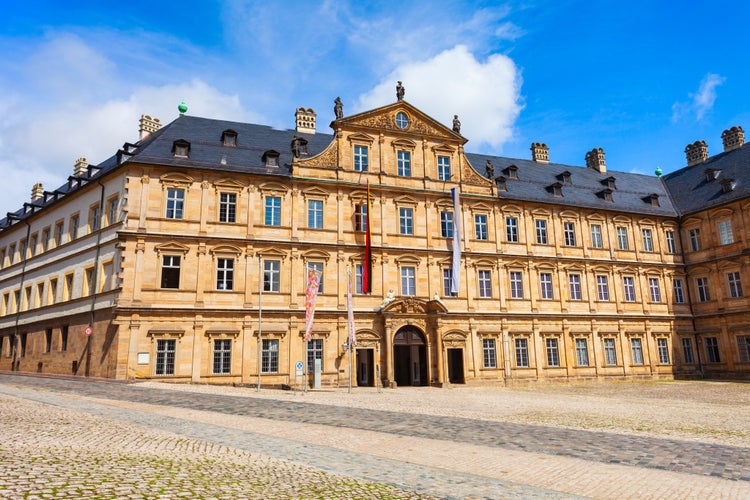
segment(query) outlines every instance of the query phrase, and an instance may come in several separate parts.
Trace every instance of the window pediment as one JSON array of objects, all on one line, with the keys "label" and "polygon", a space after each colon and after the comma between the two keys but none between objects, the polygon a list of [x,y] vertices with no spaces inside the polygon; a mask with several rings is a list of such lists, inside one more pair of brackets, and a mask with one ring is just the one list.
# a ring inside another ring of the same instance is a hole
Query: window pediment
[{"label": "window pediment", "polygon": [[560,217],[566,219],[576,219],[576,221],[579,217],[579,214],[573,211],[567,210],[563,210],[565,211],[560,212]]},{"label": "window pediment", "polygon": [[225,255],[229,254],[231,255],[238,256],[242,254],[242,250],[238,247],[231,245],[220,245],[213,247],[210,251],[212,255],[222,254]]},{"label": "window pediment", "polygon": [[375,139],[367,134],[361,133],[353,133],[355,134],[350,134],[347,138],[348,141],[354,143],[354,142],[372,144]]},{"label": "window pediment", "polygon": [[245,184],[233,179],[228,178],[224,178],[218,180],[213,183],[216,188],[229,189],[234,191],[238,191],[244,188]]},{"label": "window pediment", "polygon": [[194,182],[193,178],[189,176],[179,172],[171,172],[160,176],[160,181],[165,185],[175,185],[183,187],[187,187]]},{"label": "window pediment", "polygon": [[446,144],[439,144],[432,147],[432,151],[436,154],[451,155],[455,152],[455,148],[452,147]]},{"label": "window pediment", "polygon": [[391,145],[394,149],[415,150],[417,145],[414,141],[406,139],[399,139],[392,141]]},{"label": "window pediment", "polygon": [[262,183],[258,188],[262,193],[267,194],[284,194],[288,191],[287,187],[280,184],[274,183]]},{"label": "window pediment", "polygon": [[158,254],[167,253],[178,253],[187,254],[189,251],[189,247],[179,243],[175,242],[169,242],[159,245],[155,246],[155,250]]},{"label": "window pediment", "polygon": [[302,253],[302,257],[306,260],[313,261],[325,261],[327,262],[330,258],[330,254],[319,250],[310,250]]},{"label": "window pediment", "polygon": [[402,265],[409,264],[415,265],[420,263],[420,260],[418,256],[407,254],[408,255],[403,255],[395,259],[398,265]]},{"label": "window pediment", "polygon": [[394,199],[396,205],[411,205],[415,206],[418,205],[418,201],[415,199],[409,196],[401,196]]},{"label": "window pediment", "polygon": [[328,192],[318,187],[311,187],[303,190],[302,192],[305,197],[322,198],[327,198],[329,194]]},{"label": "window pediment", "polygon": [[258,251],[258,255],[265,259],[267,258],[272,259],[284,259],[287,257],[287,253],[275,248],[263,249],[265,250]]}]

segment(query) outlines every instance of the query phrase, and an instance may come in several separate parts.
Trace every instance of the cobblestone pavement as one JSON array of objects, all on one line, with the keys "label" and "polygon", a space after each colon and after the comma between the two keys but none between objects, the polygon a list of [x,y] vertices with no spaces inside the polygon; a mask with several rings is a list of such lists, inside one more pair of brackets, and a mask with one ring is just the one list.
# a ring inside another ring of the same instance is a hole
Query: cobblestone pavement
[{"label": "cobblestone pavement", "polygon": [[[130,437],[149,432],[172,433],[193,442],[190,454],[179,448],[167,455],[176,465],[158,467],[165,447],[136,451],[148,457],[150,476],[174,487],[175,481],[168,481],[173,469],[189,468],[212,455],[200,450],[217,448],[223,451],[211,460],[222,461],[221,471],[243,471],[242,477],[260,476],[258,488],[269,487],[264,481],[264,460],[284,460],[272,482],[282,484],[276,496],[250,489],[249,498],[401,498],[420,495],[448,498],[496,498],[563,497],[570,494],[599,498],[750,498],[750,448],[696,439],[688,440],[537,425],[442,414],[428,411],[430,395],[439,409],[446,390],[413,390],[413,398],[427,401],[420,411],[405,412],[397,403],[410,389],[358,396],[339,391],[308,393],[300,398],[276,391],[176,385],[165,389],[163,384],[130,384],[0,375],[0,394],[44,403],[48,412],[51,404],[110,423],[96,436],[106,436],[110,446],[150,440]],[[194,488],[187,496],[238,496],[217,489],[200,492]],[[307,473],[323,490],[292,490],[305,483]],[[2,436],[7,435],[7,409],[16,405],[2,403]],[[447,395],[459,403],[473,392],[456,390]],[[182,479],[193,476],[199,485],[206,480],[206,474],[191,475],[189,471],[177,476]],[[239,484],[232,472],[215,483]],[[0,464],[0,494],[9,475]],[[55,434],[45,431],[39,439],[53,443]],[[243,453],[244,467],[233,468],[238,453]],[[3,446],[3,454],[22,459],[17,452]],[[364,408],[366,397],[376,401],[377,407]],[[112,432],[112,421],[128,422]],[[284,467],[305,469],[286,475]],[[27,428],[21,435],[40,436]],[[347,400],[360,407],[343,407]],[[338,404],[320,404],[335,398]],[[249,457],[261,457],[257,466]]]}]

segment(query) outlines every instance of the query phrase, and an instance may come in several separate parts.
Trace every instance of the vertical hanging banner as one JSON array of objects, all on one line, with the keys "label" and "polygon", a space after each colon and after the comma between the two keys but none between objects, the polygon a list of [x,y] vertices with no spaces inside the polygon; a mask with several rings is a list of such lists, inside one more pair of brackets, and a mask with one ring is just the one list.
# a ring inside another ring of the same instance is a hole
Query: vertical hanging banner
[{"label": "vertical hanging banner", "polygon": [[347,303],[348,319],[349,341],[349,346],[356,346],[356,337],[354,319],[352,293],[351,273],[349,269],[347,269]]},{"label": "vertical hanging banner", "polygon": [[372,264],[371,251],[370,211],[370,185],[368,179],[367,184],[367,198],[365,207],[366,213],[364,218],[365,232],[365,246],[362,281],[362,293],[371,293],[372,289],[371,284]]},{"label": "vertical hanging banner", "polygon": [[316,302],[319,288],[320,272],[308,267],[308,273],[306,293],[306,318],[305,341],[309,342],[311,338],[311,334],[313,323]]},{"label": "vertical hanging banner", "polygon": [[462,218],[460,209],[459,188],[452,188],[451,191],[454,211],[453,244],[452,253],[451,294],[458,294],[460,286],[461,254],[461,248]]}]

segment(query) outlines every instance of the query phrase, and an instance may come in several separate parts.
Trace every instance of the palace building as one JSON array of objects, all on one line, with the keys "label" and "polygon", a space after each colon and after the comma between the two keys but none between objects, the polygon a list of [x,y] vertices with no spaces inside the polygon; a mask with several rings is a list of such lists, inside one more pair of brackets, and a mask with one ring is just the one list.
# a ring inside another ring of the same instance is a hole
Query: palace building
[{"label": "palace building", "polygon": [[[330,134],[319,131],[315,111],[298,107],[293,130],[182,115],[167,125],[144,114],[138,139],[98,165],[79,158],[65,184],[51,191],[35,184],[29,201],[0,221],[0,370],[129,379],[278,386],[295,384],[300,361],[307,367],[308,384],[317,363],[322,386],[346,386],[350,376],[358,386],[396,386],[683,377],[750,378],[750,311],[742,284],[750,281],[750,235],[744,230],[750,215],[750,154],[741,126],[726,130],[723,152],[711,157],[703,140],[687,146],[687,166],[663,177],[608,171],[601,147],[585,154],[585,166],[558,165],[546,144],[532,143],[530,160],[467,153],[457,117],[450,129],[404,100],[402,86],[395,103],[347,117],[338,98]],[[307,271],[318,271],[320,282],[310,340],[305,341]],[[347,283],[352,275],[355,346],[349,343]]]}]

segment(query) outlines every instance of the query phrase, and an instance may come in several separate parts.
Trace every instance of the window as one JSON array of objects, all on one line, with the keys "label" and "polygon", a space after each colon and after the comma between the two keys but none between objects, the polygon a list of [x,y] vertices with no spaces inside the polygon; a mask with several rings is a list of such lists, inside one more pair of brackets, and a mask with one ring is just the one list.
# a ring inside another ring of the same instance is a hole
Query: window
[{"label": "window", "polygon": [[[45,252],[49,250],[49,245],[51,237],[51,233],[50,228],[47,228],[43,230],[42,235],[42,251]],[[0,256],[0,266],[2,266],[2,262],[4,255]]]},{"label": "window", "polygon": [[69,300],[73,299],[73,290],[74,274],[71,273],[65,276],[63,295],[64,300]]},{"label": "window", "polygon": [[82,295],[91,295],[95,293],[94,276],[94,268],[92,267],[84,270],[84,281],[83,286]]},{"label": "window", "polygon": [[280,261],[274,260],[266,260],[264,262],[263,291],[268,292],[280,292]]},{"label": "window", "polygon": [[438,156],[438,179],[442,181],[448,181],[452,177],[451,172],[450,162],[450,158],[446,156]]},{"label": "window", "polygon": [[738,336],[737,338],[739,357],[741,363],[750,363],[750,336]]},{"label": "window", "polygon": [[649,278],[649,286],[651,301],[655,303],[661,302],[661,298],[660,287],[658,278]]},{"label": "window", "polygon": [[592,248],[603,248],[603,243],[601,226],[598,224],[591,224],[591,230]]},{"label": "window", "polygon": [[615,342],[615,338],[605,338],[603,339],[605,358],[605,364],[611,366],[617,365],[617,356]]},{"label": "window", "polygon": [[522,273],[517,271],[511,271],[510,275],[511,297],[515,299],[523,299],[523,294]]},{"label": "window", "polygon": [[5,293],[2,298],[2,304],[0,307],[0,315],[6,315],[10,313],[10,307],[9,303],[10,299],[10,295],[9,293]]},{"label": "window", "polygon": [[728,220],[718,222],[719,237],[721,245],[725,245],[730,244],[734,242],[733,237],[733,233],[731,223],[732,222]]},{"label": "window", "polygon": [[57,279],[51,279],[48,290],[48,297],[47,304],[52,304],[56,303],[57,299],[57,286],[58,282]]},{"label": "window", "polygon": [[597,283],[598,301],[609,301],[608,280],[607,275],[597,275],[596,279]]},{"label": "window", "polygon": [[28,255],[28,243],[26,239],[22,239],[19,244],[19,257],[20,261],[27,259]]},{"label": "window", "polygon": [[15,259],[16,248],[15,244],[13,244],[9,246],[9,252],[8,250],[9,258],[9,264],[11,265],[14,263]]},{"label": "window", "polygon": [[39,235],[35,234],[31,236],[31,238],[29,248],[30,252],[30,256],[35,256],[36,254],[37,247],[38,243],[38,236]]},{"label": "window", "polygon": [[67,351],[68,339],[68,326],[66,325],[61,327],[60,336],[60,351],[63,352]]},{"label": "window", "polygon": [[112,261],[102,263],[102,272],[103,280],[102,278],[99,288],[99,292],[108,291],[113,288],[112,281],[114,273],[114,265]]},{"label": "window", "polygon": [[477,240],[488,240],[487,215],[483,214],[476,214],[474,220],[475,218],[475,235]]},{"label": "window", "polygon": [[684,304],[685,300],[683,288],[683,283],[681,279],[673,279],[674,301],[675,304]]},{"label": "window", "polygon": [[94,232],[99,230],[101,226],[101,210],[98,204],[90,209],[89,214],[89,222],[90,232]]},{"label": "window", "polygon": [[6,249],[4,248],[0,250],[0,268],[4,267],[5,263],[6,251]]},{"label": "window", "polygon": [[575,224],[572,222],[564,222],[564,237],[566,246],[576,246],[575,228]]},{"label": "window", "polygon": [[718,341],[717,337],[707,337],[705,340],[706,347],[707,361],[710,363],[720,363],[720,355],[719,350]]},{"label": "window", "polygon": [[227,130],[222,133],[222,141],[224,146],[235,147],[237,143],[237,133],[232,130]]},{"label": "window", "polygon": [[577,366],[588,366],[589,362],[587,346],[587,339],[583,338],[576,338],[575,341]]},{"label": "window", "polygon": [[278,373],[279,340],[278,339],[262,339],[262,350],[261,373]]},{"label": "window", "polygon": [[354,294],[364,294],[363,286],[364,264],[355,264],[355,287]]},{"label": "window", "polygon": [[323,369],[323,339],[312,339],[307,342],[307,373],[314,373],[315,363],[316,359],[320,360],[321,373]]},{"label": "window", "polygon": [[624,289],[625,301],[630,302],[635,302],[636,300],[634,277],[623,277],[623,285]]},{"label": "window", "polygon": [[409,208],[399,208],[399,214],[400,234],[405,235],[412,235],[414,230],[413,225],[413,209]]},{"label": "window", "polygon": [[452,268],[443,268],[443,295],[446,297],[453,297],[458,294],[451,292],[452,284]]},{"label": "window", "polygon": [[411,177],[411,161],[410,152],[406,151],[397,151],[397,167],[398,175],[404,177]]},{"label": "window", "polygon": [[529,368],[528,347],[528,339],[522,338],[515,339],[516,362],[516,366],[520,368]]},{"label": "window", "polygon": [[70,218],[69,233],[69,240],[73,240],[77,238],[78,231],[79,229],[80,219],[79,215],[75,215]]},{"label": "window", "polygon": [[323,200],[308,200],[308,228],[315,229],[323,229]]},{"label": "window", "polygon": [[307,262],[307,268],[308,272],[305,273],[305,280],[303,284],[304,288],[307,289],[307,284],[308,274],[310,270],[316,271],[318,273],[319,277],[318,293],[323,295],[324,291],[324,262]]},{"label": "window", "polygon": [[186,141],[182,140],[178,140],[173,142],[173,152],[174,156],[181,157],[188,157],[190,148],[190,143]]},{"label": "window", "polygon": [[733,298],[738,298],[743,296],[740,274],[739,272],[732,272],[727,274],[727,278],[728,282],[730,297]]},{"label": "window", "polygon": [[20,357],[25,357],[26,355],[27,341],[27,333],[22,333],[20,336],[20,345],[21,343],[20,350]]},{"label": "window", "polygon": [[31,293],[32,289],[31,286],[29,286],[25,288],[24,293],[24,299],[23,310],[27,310],[31,308],[32,306],[32,298]]},{"label": "window", "polygon": [[547,364],[548,367],[559,367],[560,365],[558,339],[550,337],[546,339],[545,346],[546,344]]},{"label": "window", "polygon": [[642,230],[643,250],[646,252],[653,252],[654,250],[652,231],[651,229],[646,228]]},{"label": "window", "polygon": [[183,219],[184,197],[184,189],[174,188],[167,188],[166,214],[166,218],[173,219]]},{"label": "window", "polygon": [[227,374],[231,373],[231,347],[232,341],[228,339],[214,339],[213,362],[213,374]]},{"label": "window", "polygon": [[479,296],[482,298],[491,298],[492,296],[491,275],[491,271],[487,270],[478,270]]},{"label": "window", "polygon": [[541,298],[545,300],[551,300],[554,298],[553,289],[552,278],[552,274],[544,272],[545,273],[540,273]]},{"label": "window", "polygon": [[360,172],[368,172],[368,147],[366,146],[354,145],[354,170]]},{"label": "window", "polygon": [[155,375],[174,375],[174,368],[176,344],[176,340],[172,339],[157,339],[157,345],[155,365]]},{"label": "window", "polygon": [[401,267],[401,287],[402,295],[407,296],[412,296],[416,295],[415,284],[415,268],[410,266]]},{"label": "window", "polygon": [[682,341],[683,352],[684,362],[687,364],[694,364],[694,356],[692,340],[691,338],[683,338]]},{"label": "window", "polygon": [[265,196],[265,217],[264,221],[265,225],[270,226],[280,226],[281,222],[281,198],[277,196]]},{"label": "window", "polygon": [[360,232],[365,232],[367,229],[367,204],[359,204],[355,206],[354,222],[355,224],[355,231]]},{"label": "window", "polygon": [[175,289],[179,288],[180,276],[180,266],[181,256],[166,255],[162,257],[162,271],[161,288]]},{"label": "window", "polygon": [[453,238],[453,212],[442,211],[440,214],[441,226],[441,236],[447,238]]},{"label": "window", "polygon": [[220,193],[219,206],[219,222],[226,223],[236,223],[237,196],[236,193]]},{"label": "window", "polygon": [[279,163],[279,156],[280,156],[278,152],[273,150],[268,150],[261,156],[264,162],[266,167],[278,167]]},{"label": "window", "polygon": [[697,228],[689,230],[689,235],[690,247],[691,251],[696,252],[700,251],[701,248],[700,229]]},{"label": "window", "polygon": [[634,365],[643,365],[644,363],[642,347],[642,340],[639,338],[631,338],[631,345],[632,361]]},{"label": "window", "polygon": [[544,245],[548,244],[547,227],[546,220],[542,219],[537,219],[535,222],[536,230],[536,234],[537,244],[541,244]]},{"label": "window", "polygon": [[217,275],[216,290],[233,290],[234,259],[230,258],[217,258]]},{"label": "window", "polygon": [[666,233],[667,251],[671,254],[676,254],[677,252],[676,243],[675,232],[669,229]]},{"label": "window", "polygon": [[627,231],[627,227],[618,226],[616,230],[618,239],[618,246],[620,250],[629,250],[629,245]]},{"label": "window", "polygon": [[114,198],[109,201],[108,208],[108,224],[115,224],[118,220],[118,214],[119,198]]},{"label": "window", "polygon": [[582,300],[581,282],[581,278],[579,274],[569,274],[570,300],[578,301]]},{"label": "window", "polygon": [[45,332],[45,353],[50,353],[51,351],[52,337],[52,329],[46,329]]},{"label": "window", "polygon": [[483,341],[483,367],[486,369],[490,369],[497,368],[496,345],[495,339],[485,338]]},{"label": "window", "polygon": [[659,359],[659,363],[665,365],[670,364],[670,360],[668,344],[668,340],[665,338],[657,338],[657,348]]},{"label": "window", "polygon": [[709,291],[708,282],[708,278],[702,277],[704,278],[697,278],[696,281],[699,302],[706,302],[711,300]]},{"label": "window", "polygon": [[55,229],[55,246],[58,247],[62,245],[64,230],[64,222],[60,222],[56,224]]},{"label": "window", "polygon": [[510,217],[506,217],[506,233],[508,242],[519,242],[518,221],[517,217],[512,217],[508,216]]}]

